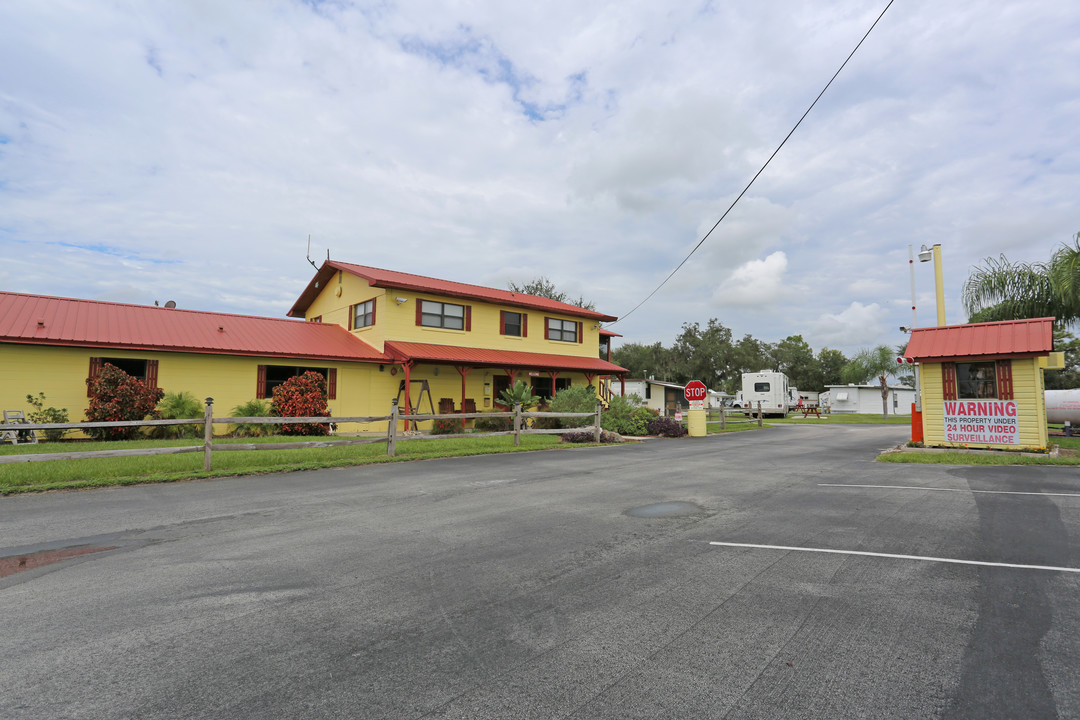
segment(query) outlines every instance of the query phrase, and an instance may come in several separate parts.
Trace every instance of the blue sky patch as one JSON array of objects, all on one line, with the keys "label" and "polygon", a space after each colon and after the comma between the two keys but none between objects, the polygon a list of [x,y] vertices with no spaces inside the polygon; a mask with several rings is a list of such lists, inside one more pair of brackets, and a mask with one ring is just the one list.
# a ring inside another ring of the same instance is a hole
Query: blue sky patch
[{"label": "blue sky patch", "polygon": [[179,264],[181,260],[168,260],[143,256],[126,249],[109,246],[101,243],[91,244],[82,244],[59,241],[55,241],[48,244],[90,252],[119,258],[125,260],[158,264]]}]

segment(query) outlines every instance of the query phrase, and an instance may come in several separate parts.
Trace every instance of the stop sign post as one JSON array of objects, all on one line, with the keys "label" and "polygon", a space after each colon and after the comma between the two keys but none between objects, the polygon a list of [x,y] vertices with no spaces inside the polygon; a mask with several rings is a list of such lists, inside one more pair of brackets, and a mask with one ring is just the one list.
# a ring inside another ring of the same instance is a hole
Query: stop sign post
[{"label": "stop sign post", "polygon": [[684,389],[684,396],[689,403],[690,407],[688,422],[688,432],[691,437],[702,437],[706,435],[705,402],[708,390],[703,382],[695,380],[687,384]]}]

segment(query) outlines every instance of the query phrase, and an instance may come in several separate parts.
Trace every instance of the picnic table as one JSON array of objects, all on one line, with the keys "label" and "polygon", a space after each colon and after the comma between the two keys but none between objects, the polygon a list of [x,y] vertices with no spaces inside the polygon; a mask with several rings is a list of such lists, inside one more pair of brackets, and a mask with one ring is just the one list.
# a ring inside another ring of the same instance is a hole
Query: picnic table
[{"label": "picnic table", "polygon": [[[811,414],[819,418],[821,417],[820,410],[819,406],[815,405],[804,405],[801,409],[803,418],[808,418]],[[798,412],[798,409],[795,411]]]}]

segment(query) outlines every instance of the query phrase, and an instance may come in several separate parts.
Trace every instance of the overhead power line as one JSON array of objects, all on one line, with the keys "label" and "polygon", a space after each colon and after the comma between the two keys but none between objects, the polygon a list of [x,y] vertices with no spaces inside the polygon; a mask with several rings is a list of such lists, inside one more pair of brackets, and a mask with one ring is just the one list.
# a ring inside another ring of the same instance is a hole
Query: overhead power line
[{"label": "overhead power line", "polygon": [[891,6],[895,0],[890,0],[885,7],[814,100],[773,152],[761,167],[722,215],[687,255],[655,289],[633,308],[611,324],[615,324],[625,319],[652,298],[686,263],[695,252],[700,248],[746,193],[806,118],[864,42]]}]

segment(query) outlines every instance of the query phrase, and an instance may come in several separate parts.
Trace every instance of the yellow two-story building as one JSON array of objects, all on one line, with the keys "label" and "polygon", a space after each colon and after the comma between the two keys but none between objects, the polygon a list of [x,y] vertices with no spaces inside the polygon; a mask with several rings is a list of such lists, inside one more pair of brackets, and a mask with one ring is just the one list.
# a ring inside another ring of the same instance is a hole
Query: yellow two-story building
[{"label": "yellow two-story building", "polygon": [[[67,408],[73,422],[83,418],[88,382],[107,362],[167,392],[189,391],[199,398],[214,397],[217,417],[252,398],[270,398],[275,386],[309,369],[325,376],[331,411],[337,417],[386,415],[396,399],[403,413],[499,410],[499,393],[517,380],[525,380],[539,396],[548,397],[568,385],[592,385],[603,395],[612,377],[627,372],[609,361],[610,333],[599,326],[616,318],[546,298],[328,260],[323,264],[288,314],[300,321],[0,292],[0,409],[29,411],[25,395],[44,392],[48,405]],[[343,430],[376,430],[386,425],[354,425]]]}]

